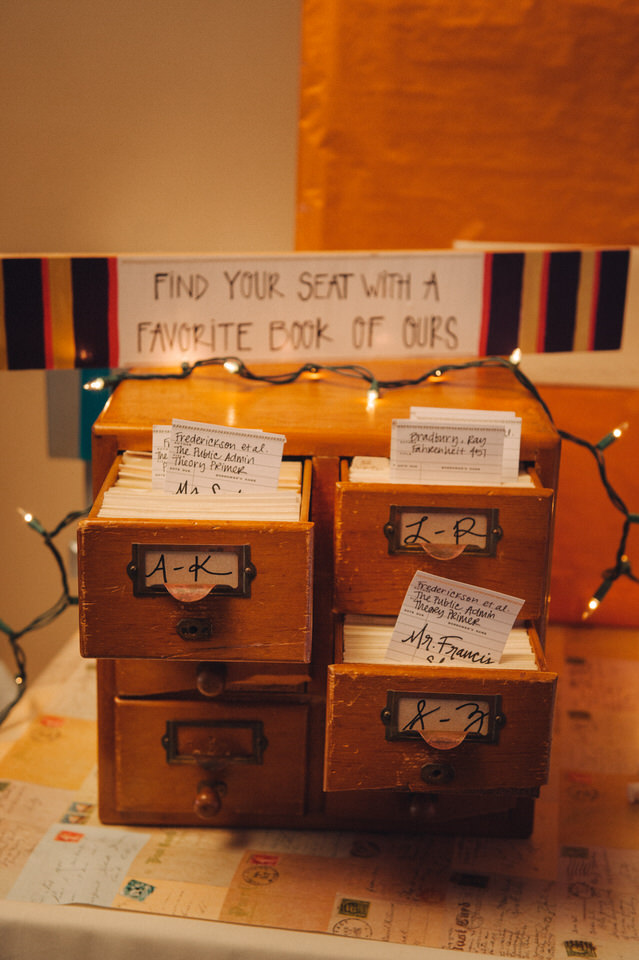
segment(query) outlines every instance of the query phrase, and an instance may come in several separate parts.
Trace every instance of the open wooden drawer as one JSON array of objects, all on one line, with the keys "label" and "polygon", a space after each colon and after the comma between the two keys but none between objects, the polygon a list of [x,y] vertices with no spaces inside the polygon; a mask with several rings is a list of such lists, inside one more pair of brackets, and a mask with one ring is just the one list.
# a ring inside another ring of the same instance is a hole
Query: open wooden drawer
[{"label": "open wooden drawer", "polygon": [[337,484],[335,514],[335,607],[342,612],[385,615],[397,614],[415,571],[421,570],[452,580],[471,584],[524,599],[521,618],[537,619],[545,612],[553,511],[554,491],[541,486],[532,468],[527,473],[528,485],[495,487],[374,483],[353,483],[345,479]]},{"label": "open wooden drawer", "polygon": [[535,795],[548,776],[556,674],[547,671],[536,631],[528,629],[533,656],[531,668],[407,667],[388,664],[339,663],[329,666],[324,787],[328,791],[381,790],[446,793],[501,792]]},{"label": "open wooden drawer", "polygon": [[114,483],[119,466],[116,461],[91,512],[78,528],[80,633],[81,655],[100,658],[149,658],[191,660],[309,662],[311,650],[313,525],[309,520],[311,461],[304,462],[299,520],[284,521],[190,520],[168,519],[146,520],[102,518],[99,514],[104,492]]}]

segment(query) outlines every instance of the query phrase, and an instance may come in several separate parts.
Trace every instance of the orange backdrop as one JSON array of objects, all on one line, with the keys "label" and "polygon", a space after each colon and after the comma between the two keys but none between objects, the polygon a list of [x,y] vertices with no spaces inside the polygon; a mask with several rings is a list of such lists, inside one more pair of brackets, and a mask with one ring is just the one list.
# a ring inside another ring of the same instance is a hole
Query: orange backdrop
[{"label": "orange backdrop", "polygon": [[639,237],[639,15],[634,0],[333,0],[304,0],[303,21],[297,236],[298,249],[447,248],[456,239],[637,246]]},{"label": "orange backdrop", "polygon": [[[297,208],[297,247],[301,250],[448,248],[456,240],[637,246],[639,240],[639,15],[633,0],[365,0],[305,0],[303,18]],[[552,583],[551,616],[556,621],[577,622],[604,569],[614,564],[622,518],[605,497],[591,455],[567,443],[563,450]],[[624,419],[639,427],[638,391],[555,387],[542,390],[559,426],[595,443]],[[639,512],[639,485],[635,472],[636,430],[608,451],[610,478],[631,510]],[[639,623],[639,585],[624,579],[616,582],[592,622],[622,625]],[[629,557],[639,537],[634,526],[629,543]]]}]

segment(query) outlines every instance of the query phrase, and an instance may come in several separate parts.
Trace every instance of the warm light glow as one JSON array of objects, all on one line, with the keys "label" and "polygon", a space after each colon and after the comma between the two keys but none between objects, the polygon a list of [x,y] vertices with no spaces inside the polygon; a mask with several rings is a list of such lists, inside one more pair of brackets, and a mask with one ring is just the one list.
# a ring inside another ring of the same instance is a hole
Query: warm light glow
[{"label": "warm light glow", "polygon": [[99,391],[105,388],[105,381],[103,377],[98,377],[84,384],[84,390]]},{"label": "warm light glow", "polygon": [[603,437],[596,446],[598,450],[603,451],[614,442],[621,437],[628,428],[628,423],[626,422],[616,427]]},{"label": "warm light glow", "polygon": [[596,611],[600,604],[600,601],[593,596],[588,603],[587,608],[582,614],[582,620],[586,620],[594,611]]},{"label": "warm light glow", "polygon": [[239,362],[235,360],[228,360],[224,362],[224,368],[229,372],[234,374],[238,372],[240,368]]},{"label": "warm light glow", "polygon": [[372,410],[375,406],[376,402],[379,397],[379,392],[376,388],[372,387],[368,390],[367,397],[367,409]]},{"label": "warm light glow", "polygon": [[30,524],[33,520],[33,515],[29,512],[24,511],[22,508],[17,508],[18,513],[19,513],[27,524]]},{"label": "warm light glow", "polygon": [[518,347],[514,349],[509,358],[510,362],[514,365],[519,365],[521,361],[522,357],[522,350]]}]

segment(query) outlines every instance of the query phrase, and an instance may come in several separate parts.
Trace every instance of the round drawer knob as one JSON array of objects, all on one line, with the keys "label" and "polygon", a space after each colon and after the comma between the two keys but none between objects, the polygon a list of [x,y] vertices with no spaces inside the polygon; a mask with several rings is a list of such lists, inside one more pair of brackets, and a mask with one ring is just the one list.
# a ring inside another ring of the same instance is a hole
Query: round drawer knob
[{"label": "round drawer knob", "polygon": [[198,785],[198,789],[194,804],[194,811],[199,818],[205,820],[209,820],[215,818],[219,813],[222,806],[222,800],[227,792],[227,785],[223,782],[202,782]]},{"label": "round drawer knob", "polygon": [[431,786],[445,784],[451,782],[455,776],[455,771],[452,765],[445,762],[439,763],[427,763],[421,769],[421,777],[423,781]]},{"label": "round drawer knob", "polygon": [[225,671],[223,665],[213,664],[199,664],[196,676],[196,685],[198,692],[204,696],[211,698],[219,696],[224,692],[225,682]]}]

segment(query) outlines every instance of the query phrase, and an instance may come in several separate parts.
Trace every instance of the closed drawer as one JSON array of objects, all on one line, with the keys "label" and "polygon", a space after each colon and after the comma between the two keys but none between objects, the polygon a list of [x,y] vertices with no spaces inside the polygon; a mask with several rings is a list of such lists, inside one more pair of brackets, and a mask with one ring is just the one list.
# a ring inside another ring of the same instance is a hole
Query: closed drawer
[{"label": "closed drawer", "polygon": [[[284,662],[307,662],[310,656],[311,625],[313,525],[307,520],[311,470],[305,470],[302,519],[298,521],[234,521],[105,519],[99,517],[100,496],[89,517],[78,528],[80,640],[82,654],[89,657]],[[113,470],[104,486],[113,481]]]},{"label": "closed drawer", "polygon": [[195,661],[137,660],[113,660],[115,694],[126,697],[186,695],[191,696],[198,694],[211,699],[227,694],[252,694],[264,692],[297,695],[305,693],[310,680],[309,669],[306,664],[232,663],[222,663],[214,661]]},{"label": "closed drawer", "polygon": [[520,615],[525,619],[536,619],[545,610],[554,492],[535,483],[529,487],[476,487],[370,484],[339,482],[336,493],[335,542],[335,603],[339,611],[364,614],[396,615],[416,570],[504,593],[525,600]]},{"label": "closed drawer", "polygon": [[538,650],[538,670],[427,667],[408,668],[392,665],[337,664],[329,667],[327,713],[327,733],[324,786],[326,790],[389,790],[446,792],[503,791],[534,792],[547,781],[556,675],[546,671]]},{"label": "closed drawer", "polygon": [[133,814],[141,820],[166,817],[178,823],[210,821],[216,824],[231,824],[246,814],[271,816],[301,814],[304,810],[307,723],[308,707],[303,704],[274,704],[257,701],[250,704],[123,700],[116,698],[114,706],[114,752],[115,806],[121,814]]}]

